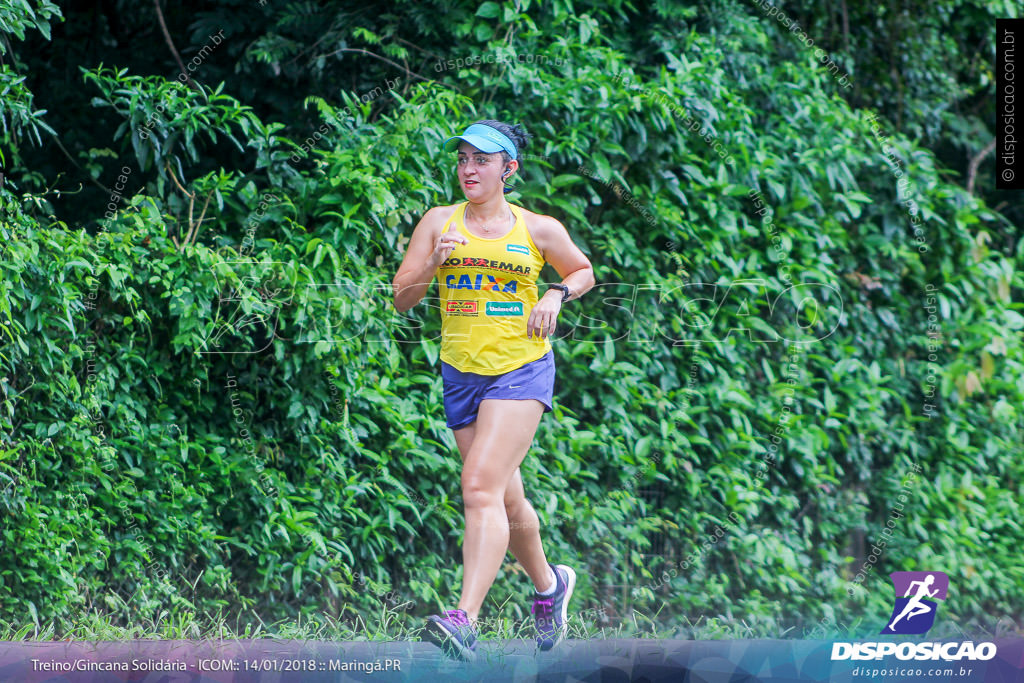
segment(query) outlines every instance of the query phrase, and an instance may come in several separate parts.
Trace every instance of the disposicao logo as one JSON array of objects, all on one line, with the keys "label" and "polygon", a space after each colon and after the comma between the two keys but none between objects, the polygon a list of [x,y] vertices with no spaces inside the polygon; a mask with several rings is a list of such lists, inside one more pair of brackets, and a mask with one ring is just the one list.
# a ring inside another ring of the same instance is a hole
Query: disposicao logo
[{"label": "disposicao logo", "polygon": [[530,252],[528,247],[523,245],[513,244],[509,244],[506,246],[506,250],[512,252],[516,252],[528,255]]},{"label": "disposicao logo", "polygon": [[895,605],[888,624],[880,633],[885,634],[924,634],[933,626],[938,606],[934,600],[946,600],[949,580],[945,573],[936,571],[926,572],[899,571],[889,574],[895,589]]},{"label": "disposicao logo", "polygon": [[[893,610],[886,626],[880,633],[886,635],[911,635],[924,634],[933,626],[939,601],[947,599],[949,579],[945,573],[936,571],[898,571],[890,574],[895,590],[895,597]],[[830,660],[861,660],[880,659],[885,656],[894,655],[901,660],[989,660],[996,656],[997,648],[993,642],[981,642],[976,645],[972,641],[958,642],[889,642],[834,642]]]}]

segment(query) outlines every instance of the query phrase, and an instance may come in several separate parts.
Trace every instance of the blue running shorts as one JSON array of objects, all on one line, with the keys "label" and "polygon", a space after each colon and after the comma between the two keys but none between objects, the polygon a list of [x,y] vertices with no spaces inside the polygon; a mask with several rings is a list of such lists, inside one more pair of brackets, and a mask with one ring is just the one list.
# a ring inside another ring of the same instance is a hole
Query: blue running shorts
[{"label": "blue running shorts", "polygon": [[460,371],[442,360],[443,397],[448,428],[459,429],[475,422],[480,403],[484,399],[535,399],[544,404],[544,412],[551,412],[555,369],[553,350],[549,350],[545,355],[516,369],[500,375],[484,375]]}]

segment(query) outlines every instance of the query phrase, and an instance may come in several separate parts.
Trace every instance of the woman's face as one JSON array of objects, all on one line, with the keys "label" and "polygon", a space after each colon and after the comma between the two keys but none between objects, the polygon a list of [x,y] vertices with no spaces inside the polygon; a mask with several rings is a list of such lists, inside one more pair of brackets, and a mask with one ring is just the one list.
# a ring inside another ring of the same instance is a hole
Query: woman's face
[{"label": "woman's face", "polygon": [[[506,167],[501,152],[491,153],[484,153],[463,140],[459,147],[457,166],[458,177],[466,198],[471,200],[476,199],[484,200],[490,197],[495,193],[501,194],[504,186],[501,179]],[[507,165],[511,168],[516,162],[512,161]]]}]

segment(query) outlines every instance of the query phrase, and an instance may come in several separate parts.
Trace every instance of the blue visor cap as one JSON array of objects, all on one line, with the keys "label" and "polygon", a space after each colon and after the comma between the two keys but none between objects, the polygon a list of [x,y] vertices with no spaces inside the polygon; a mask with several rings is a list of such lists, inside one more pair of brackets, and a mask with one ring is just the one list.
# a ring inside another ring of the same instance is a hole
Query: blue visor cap
[{"label": "blue visor cap", "polygon": [[455,140],[463,140],[485,153],[493,153],[501,151],[507,152],[512,159],[517,159],[517,152],[514,143],[505,135],[496,129],[484,124],[472,124],[460,136],[453,136],[445,140],[442,146],[446,150],[450,148],[449,143]]}]

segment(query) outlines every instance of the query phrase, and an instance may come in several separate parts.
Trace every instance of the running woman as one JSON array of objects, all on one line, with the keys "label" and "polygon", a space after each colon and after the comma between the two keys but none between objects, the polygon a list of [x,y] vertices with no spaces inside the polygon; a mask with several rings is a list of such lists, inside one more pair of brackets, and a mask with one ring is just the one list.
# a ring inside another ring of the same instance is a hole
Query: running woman
[{"label": "running woman", "polygon": [[[549,564],[541,542],[538,516],[525,495],[519,467],[529,449],[542,415],[552,410],[554,358],[550,340],[561,306],[590,290],[596,284],[591,264],[559,221],[506,202],[507,181],[520,167],[519,157],[529,137],[521,127],[484,119],[442,143],[458,142],[457,172],[466,202],[429,209],[415,228],[402,263],[392,283],[396,310],[405,312],[421,301],[436,274],[440,288],[442,332],[441,352],[444,408],[463,462],[461,479],[466,525],[463,547],[463,585],[458,607],[427,618],[426,637],[463,660],[475,657],[478,613],[509,549],[534,583],[533,609],[539,649],[550,650],[566,636],[567,606],[577,578],[570,566]],[[544,263],[550,263],[564,281],[538,292],[537,280]]]},{"label": "running woman", "polygon": [[906,616],[907,621],[918,615],[926,614],[932,610],[932,607],[922,602],[922,599],[926,597],[933,597],[940,592],[938,588],[933,591],[929,591],[929,587],[933,585],[935,578],[935,574],[928,574],[924,580],[911,582],[908,588],[908,592],[913,592],[917,585],[917,592],[907,602],[903,610],[887,627],[890,631],[895,632],[894,625]]}]

